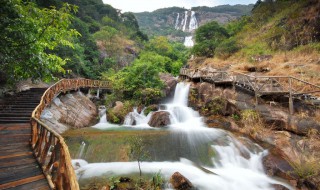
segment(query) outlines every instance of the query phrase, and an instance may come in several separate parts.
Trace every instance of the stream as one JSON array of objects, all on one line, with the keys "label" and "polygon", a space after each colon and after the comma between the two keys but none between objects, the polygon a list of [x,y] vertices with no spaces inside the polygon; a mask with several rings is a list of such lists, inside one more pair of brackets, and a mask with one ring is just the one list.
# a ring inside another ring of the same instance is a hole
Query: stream
[{"label": "stream", "polygon": [[[224,190],[258,190],[256,189],[267,190],[273,189],[272,184],[281,184],[289,189],[294,189],[283,182],[267,176],[264,171],[262,163],[262,159],[269,152],[258,145],[243,137],[239,138],[235,138],[231,133],[220,129],[208,128],[199,113],[188,106],[188,96],[190,84],[181,82],[177,84],[173,100],[170,103],[161,105],[160,110],[169,112],[171,124],[164,128],[153,128],[148,125],[152,112],[144,116],[143,111],[139,114],[136,109],[127,115],[124,125],[121,126],[108,123],[104,117],[83,136],[80,141],[72,137],[67,137],[67,142],[74,160],[72,161],[80,184],[82,180],[98,177],[107,176],[121,176],[128,175],[139,172],[137,162],[128,160],[127,156],[117,153],[126,148],[124,142],[130,136],[135,135],[139,135],[144,138],[147,143],[147,150],[150,154],[150,160],[141,162],[141,167],[143,174],[153,174],[160,171],[162,177],[168,181],[172,174],[177,171],[190,180],[193,185],[198,189],[203,190],[210,190],[215,189]],[[170,185],[166,184],[166,189],[171,189]],[[91,136],[87,134],[95,134]]]}]

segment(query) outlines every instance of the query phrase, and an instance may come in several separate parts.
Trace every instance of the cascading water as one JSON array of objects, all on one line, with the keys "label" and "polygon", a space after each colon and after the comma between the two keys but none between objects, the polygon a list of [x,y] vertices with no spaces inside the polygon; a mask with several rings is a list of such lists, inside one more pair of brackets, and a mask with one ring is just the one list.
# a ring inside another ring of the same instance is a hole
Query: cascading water
[{"label": "cascading water", "polygon": [[185,15],[182,29],[184,31],[186,31],[187,22],[188,20],[188,11],[185,11]]},{"label": "cascading water", "polygon": [[192,31],[198,28],[198,24],[195,13],[194,11],[191,11],[191,16],[189,26],[189,31]]},{"label": "cascading water", "polygon": [[179,21],[180,15],[181,14],[177,13],[177,16],[175,24],[175,29],[178,30],[179,28]]},{"label": "cascading water", "polygon": [[188,37],[185,37],[184,45],[187,47],[193,47],[194,45],[194,43],[192,39],[194,37],[190,36],[186,36]]},{"label": "cascading water", "polygon": [[78,157],[80,160],[83,156],[83,155],[86,144],[83,140],[80,146]]},{"label": "cascading water", "polygon": [[[141,166],[143,173],[148,173],[152,174],[160,171],[165,179],[169,179],[172,174],[177,171],[189,179],[196,188],[202,190],[210,190],[214,189],[227,190],[233,189],[254,190],[260,189],[265,190],[273,189],[271,184],[281,184],[289,189],[293,189],[286,184],[273,179],[269,177],[263,172],[262,159],[268,152],[257,145],[252,143],[250,150],[226,131],[207,127],[200,116],[199,113],[188,107],[189,83],[179,83],[176,88],[174,97],[171,103],[160,106],[161,111],[166,111],[170,113],[171,124],[165,129],[160,129],[169,131],[172,143],[168,145],[164,143],[170,140],[163,140],[161,145],[158,147],[159,152],[162,146],[169,146],[164,148],[167,152],[161,152],[160,157],[166,155],[167,159],[157,158],[152,162],[142,162]],[[73,160],[74,167],[78,166],[76,172],[79,179],[83,179],[100,176],[107,175],[111,176],[132,174],[138,172],[137,162],[88,163],[83,160]],[[135,110],[126,117],[126,126],[129,128],[135,128],[141,126],[152,128],[147,125],[150,118],[150,114],[147,116]],[[204,151],[209,160],[203,161],[200,155],[200,151]],[[152,151],[157,148],[151,147]],[[213,151],[213,155],[208,153]],[[170,155],[175,154],[175,156]]]}]

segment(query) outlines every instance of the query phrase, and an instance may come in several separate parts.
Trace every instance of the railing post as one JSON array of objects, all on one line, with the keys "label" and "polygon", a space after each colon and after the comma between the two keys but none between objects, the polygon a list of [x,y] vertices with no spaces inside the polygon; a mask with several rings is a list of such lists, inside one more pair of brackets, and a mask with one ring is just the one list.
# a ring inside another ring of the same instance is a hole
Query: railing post
[{"label": "railing post", "polygon": [[293,103],[292,90],[292,79],[293,78],[289,77],[289,114],[292,115],[293,115],[294,111]]},{"label": "railing post", "polygon": [[258,106],[258,95],[257,88],[258,90],[257,85],[257,79],[255,76],[254,81],[255,81],[254,84],[253,89],[254,87],[255,101],[255,106]]}]

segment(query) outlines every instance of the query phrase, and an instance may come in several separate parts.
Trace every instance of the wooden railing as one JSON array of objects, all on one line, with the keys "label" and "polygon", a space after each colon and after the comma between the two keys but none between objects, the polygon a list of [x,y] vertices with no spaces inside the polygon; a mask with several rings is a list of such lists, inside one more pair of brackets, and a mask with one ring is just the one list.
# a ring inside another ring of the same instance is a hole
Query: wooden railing
[{"label": "wooden railing", "polygon": [[62,136],[57,133],[49,127],[44,123],[40,121],[40,117],[42,113],[46,106],[50,105],[54,98],[62,92],[65,92],[71,90],[76,90],[80,88],[111,88],[110,84],[106,81],[102,81],[85,79],[62,79],[56,83],[46,90],[42,97],[39,105],[35,109],[32,114],[31,122],[32,130],[32,135],[31,144],[35,155],[42,168],[45,175],[51,188],[58,190],[78,190],[79,187],[75,173],[71,163],[71,159],[68,148]]},{"label": "wooden railing", "polygon": [[221,81],[233,81],[232,76],[231,78],[227,71],[210,71],[206,70],[190,69],[182,68],[180,71],[180,75],[182,75],[186,76],[190,78],[197,78],[209,80],[218,82]]},{"label": "wooden railing", "polygon": [[320,94],[320,86],[302,80],[291,76],[262,76],[248,75],[243,73],[235,72],[218,71],[198,70],[183,68],[180,71],[180,76],[184,76],[188,77],[192,79],[195,78],[206,79],[210,79],[211,82],[218,83],[222,81],[227,82],[233,81],[231,83],[254,93],[256,101],[256,106],[258,103],[258,97],[262,95],[284,95],[288,96],[289,100],[289,110],[290,114],[293,114],[293,98],[296,97],[309,100],[316,99]]}]

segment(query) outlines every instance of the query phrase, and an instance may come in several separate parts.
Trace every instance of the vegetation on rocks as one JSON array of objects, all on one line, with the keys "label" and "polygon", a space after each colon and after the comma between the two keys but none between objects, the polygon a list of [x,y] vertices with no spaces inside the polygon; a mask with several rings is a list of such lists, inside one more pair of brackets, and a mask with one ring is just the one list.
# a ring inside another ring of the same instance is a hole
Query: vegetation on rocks
[{"label": "vegetation on rocks", "polygon": [[175,75],[179,74],[179,69],[187,62],[187,49],[181,44],[167,41],[169,40],[164,37],[158,37],[151,40],[145,44],[145,49],[141,51],[139,57],[130,65],[118,71],[111,69],[102,74],[102,79],[110,81],[113,87],[114,93],[118,100],[129,100],[137,105],[144,104],[142,105],[147,105],[158,102],[164,95],[163,92],[164,85],[160,78],[159,73],[171,73]]}]

